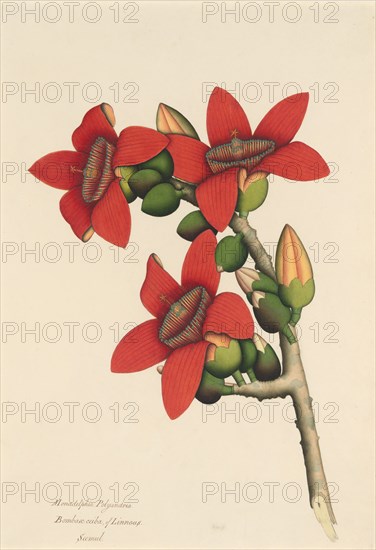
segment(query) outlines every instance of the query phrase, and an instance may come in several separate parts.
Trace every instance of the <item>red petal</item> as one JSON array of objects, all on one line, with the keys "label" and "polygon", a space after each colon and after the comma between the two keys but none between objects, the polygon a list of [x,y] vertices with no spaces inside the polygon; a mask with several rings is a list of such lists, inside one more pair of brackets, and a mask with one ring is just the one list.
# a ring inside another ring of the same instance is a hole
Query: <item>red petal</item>
[{"label": "red petal", "polygon": [[60,211],[65,220],[71,225],[72,229],[76,236],[82,240],[86,231],[91,227],[91,215],[93,208],[93,204],[85,202],[82,196],[82,187],[77,187],[64,194],[60,201]]},{"label": "red petal", "polygon": [[73,132],[72,138],[72,142],[76,150],[89,153],[92,145],[98,137],[102,137],[115,146],[118,138],[113,126],[115,122],[113,111],[110,105],[104,103],[89,110],[85,115],[80,126]]},{"label": "red petal", "polygon": [[115,179],[110,185],[104,196],[99,201],[94,208],[92,216],[92,224],[96,233],[109,242],[120,247],[124,247],[128,244],[131,227],[131,219],[129,206],[119,185],[119,179]]},{"label": "red petal", "polygon": [[220,279],[220,275],[217,270],[214,254],[217,243],[216,238],[211,230],[207,230],[199,235],[190,246],[185,258],[182,269],[182,285],[187,291],[192,289],[197,286],[203,286],[213,298],[216,294]]},{"label": "red petal", "polygon": [[111,362],[111,371],[118,373],[130,373],[144,370],[166,359],[171,350],[159,340],[158,336],[159,326],[159,322],[153,319],[145,322],[137,326],[124,336],[115,349]]},{"label": "red petal", "polygon": [[293,142],[279,149],[274,153],[264,158],[261,162],[255,169],[255,171],[264,171],[276,174],[290,180],[307,181],[318,180],[327,176],[330,172],[328,165],[317,151],[302,142]]},{"label": "red petal", "polygon": [[126,128],[120,132],[116,151],[114,155],[112,163],[113,167],[122,166],[136,165],[146,161],[159,154],[167,146],[169,141],[167,137],[155,130],[149,128],[138,126],[132,126]]},{"label": "red petal", "polygon": [[162,374],[162,393],[164,405],[167,413],[171,419],[175,419],[181,415],[189,406],[193,400],[201,380],[206,352],[209,342],[198,342],[200,343],[190,344],[174,351],[165,363]]},{"label": "red petal", "polygon": [[148,258],[146,277],[140,292],[141,301],[147,310],[153,315],[160,318],[167,313],[171,305],[181,297],[184,292],[180,285],[163,268],[159,262],[159,258],[153,254]]},{"label": "red petal", "polygon": [[259,124],[254,133],[254,138],[269,139],[275,142],[277,147],[283,146],[291,141],[299,129],[304,118],[307,109],[309,97],[309,93],[300,93],[288,97],[276,104],[265,116]]},{"label": "red petal", "polygon": [[249,122],[247,116],[238,102],[230,93],[220,87],[216,87],[211,94],[207,111],[207,130],[209,141],[212,147],[222,144],[230,142],[234,136],[244,140],[250,139],[252,134]]},{"label": "red petal", "polygon": [[55,188],[67,190],[77,186],[81,184],[83,179],[82,172],[86,165],[88,158],[87,154],[74,151],[58,151],[46,155],[39,159],[29,168],[29,172],[41,181]]},{"label": "red petal", "polygon": [[247,339],[253,337],[254,329],[254,323],[249,308],[241,297],[231,292],[225,292],[218,295],[214,300],[213,304],[208,308],[203,329],[203,335],[207,332],[223,333],[227,334],[233,338],[240,339]]},{"label": "red petal", "polygon": [[206,154],[209,149],[209,147],[196,139],[185,136],[174,134],[167,134],[170,142],[167,148],[172,156],[174,163],[174,176],[184,181],[192,183],[200,183],[212,173],[206,161]]},{"label": "red petal", "polygon": [[211,176],[198,186],[196,192],[196,198],[203,215],[212,226],[219,231],[223,231],[227,226],[234,212],[237,200],[238,193],[237,170],[232,168],[221,173]]}]

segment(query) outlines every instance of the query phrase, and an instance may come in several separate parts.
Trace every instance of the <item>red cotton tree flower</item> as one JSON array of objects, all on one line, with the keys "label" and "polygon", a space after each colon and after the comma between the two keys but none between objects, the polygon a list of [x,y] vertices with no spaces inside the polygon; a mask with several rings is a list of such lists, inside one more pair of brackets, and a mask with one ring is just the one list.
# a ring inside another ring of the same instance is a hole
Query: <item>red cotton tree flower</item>
[{"label": "red cotton tree flower", "polygon": [[[246,115],[239,103],[232,95],[222,88],[216,87],[211,94],[207,110],[207,130],[210,147],[197,139],[176,133],[167,133],[170,142],[167,148],[174,160],[174,177],[197,186],[196,193],[197,203],[208,222],[219,231],[224,231],[233,214],[237,200],[239,182],[237,169],[241,168],[246,170],[247,177],[257,173],[271,173],[289,179],[303,181],[319,179],[329,175],[329,167],[319,153],[304,143],[298,141],[292,142],[303,121],[308,103],[309,93],[301,93],[290,96],[276,104],[263,118],[253,133]],[[162,103],[161,108],[161,119],[163,125],[166,109]]]},{"label": "red cotton tree flower", "polygon": [[[128,203],[120,185],[121,177],[116,168],[125,164],[124,157],[137,146],[139,158],[145,161],[160,153],[168,144],[168,138],[151,129],[135,127],[130,138],[121,133],[119,139],[114,129],[115,119],[111,105],[104,103],[89,110],[84,117],[80,126],[73,132],[72,141],[75,151],[60,151],[47,154],[34,163],[29,170],[36,178],[53,187],[67,191],[60,200],[60,211],[65,220],[70,224],[73,231],[78,238],[86,242],[96,233],[109,242],[122,248],[128,244],[131,227],[131,217]],[[141,144],[138,137],[141,131]]]},{"label": "red cotton tree flower", "polygon": [[155,318],[139,325],[126,334],[117,346],[112,357],[111,370],[117,373],[130,373],[141,371],[167,359],[162,374],[162,395],[165,408],[170,418],[174,419],[181,415],[190,405],[194,398],[202,377],[205,362],[211,351],[213,333],[240,340],[252,338],[254,325],[250,311],[241,297],[228,291],[217,295],[220,276],[216,268],[214,257],[216,238],[209,229],[195,239],[188,251],[182,267],[181,284],[177,283],[164,269],[158,257],[152,253],[148,260],[146,277],[140,293],[142,303]]}]

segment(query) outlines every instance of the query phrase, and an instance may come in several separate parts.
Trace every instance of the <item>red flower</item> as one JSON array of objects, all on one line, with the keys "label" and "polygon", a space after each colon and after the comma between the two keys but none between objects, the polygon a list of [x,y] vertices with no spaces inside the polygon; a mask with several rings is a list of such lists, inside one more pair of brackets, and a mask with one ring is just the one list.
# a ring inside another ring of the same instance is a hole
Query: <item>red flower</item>
[{"label": "red flower", "polygon": [[140,293],[143,305],[155,318],[141,324],[127,334],[117,346],[112,357],[111,370],[118,373],[129,373],[143,370],[167,359],[162,374],[162,394],[165,408],[171,419],[175,419],[187,409],[193,400],[201,380],[207,349],[211,342],[204,340],[206,332],[225,333],[235,339],[244,339],[253,337],[254,324],[249,309],[238,295],[228,292],[222,293],[216,296],[220,278],[214,259],[216,239],[209,229],[197,237],[190,247],[183,263],[180,285],[164,270],[158,257],[152,254],[148,260],[146,277]]},{"label": "red flower", "polygon": [[211,94],[207,111],[207,132],[211,148],[194,138],[175,134],[168,134],[170,141],[168,149],[174,160],[174,176],[197,185],[196,196],[200,209],[210,224],[220,231],[224,230],[232,217],[238,196],[237,167],[245,168],[248,174],[259,172],[272,173],[290,179],[304,181],[322,178],[329,174],[329,168],[319,153],[307,145],[298,141],[290,143],[301,126],[307,108],[309,93],[302,93],[290,96],[277,104],[265,115],[253,134],[247,118],[242,108],[235,98],[222,88],[216,87]]},{"label": "red flower", "polygon": [[[137,143],[140,162],[148,160],[163,150],[169,142],[167,138],[154,130],[134,126],[131,135],[131,142],[127,143],[123,131],[118,138],[114,129],[115,119],[113,110],[110,105],[104,103],[89,110],[84,117],[80,126],[73,132],[72,141],[75,151],[58,151],[46,155],[34,163],[29,170],[34,176],[50,186],[69,191],[60,199],[60,209],[64,218],[71,226],[77,237],[86,243],[95,232],[106,240],[118,246],[125,247],[129,241],[131,222],[129,206],[119,184],[120,180],[115,171],[116,167],[125,165],[124,156]],[[147,143],[143,139],[146,131],[148,138]]]}]

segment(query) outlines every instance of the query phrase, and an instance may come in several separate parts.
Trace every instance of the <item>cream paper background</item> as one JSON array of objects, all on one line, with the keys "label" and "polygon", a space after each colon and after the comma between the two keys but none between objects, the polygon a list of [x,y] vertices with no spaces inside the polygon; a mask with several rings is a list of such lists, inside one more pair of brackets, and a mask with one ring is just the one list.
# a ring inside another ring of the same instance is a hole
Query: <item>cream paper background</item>
[{"label": "cream paper background", "polygon": [[[317,86],[320,95],[311,98],[306,118],[296,138],[315,148],[339,169],[327,182],[294,183],[275,178],[266,204],[250,218],[264,243],[276,242],[286,221],[295,228],[314,258],[317,297],[302,317],[302,352],[310,388],[318,413],[318,429],[326,473],[334,494],[340,549],[374,549],[373,452],[373,225],[373,35],[374,12],[372,2],[320,3],[319,21],[315,23],[314,2],[297,3],[302,18],[294,24],[281,17],[286,3],[276,4],[274,23],[269,20],[267,4],[259,2],[259,22],[251,5],[236,23],[234,15],[221,18],[221,10],[234,8],[234,2],[211,4],[210,10],[219,12],[202,21],[202,2],[171,2],[138,2],[138,13],[123,2],[98,2],[101,12],[98,23],[87,23],[82,13],[93,20],[95,13],[86,1],[77,6],[73,23],[63,2],[61,21],[35,23],[29,15],[23,23],[21,3],[10,2],[20,10],[2,24],[2,80],[21,87],[56,83],[63,96],[56,102],[19,93],[3,96],[3,166],[6,171],[19,170],[15,175],[3,174],[2,197],[3,280],[3,401],[9,414],[2,417],[2,488],[16,490],[2,505],[2,545],[6,549],[75,548],[239,549],[252,548],[317,549],[332,548],[309,507],[302,453],[287,401],[274,401],[274,422],[270,406],[237,398],[223,399],[209,417],[197,401],[178,421],[170,422],[162,406],[159,376],[154,368],[134,375],[113,375],[109,369],[117,325],[122,336],[125,328],[150,318],[138,299],[149,253],[157,252],[166,267],[177,279],[188,244],[174,234],[177,224],[190,207],[185,204],[172,216],[159,220],[141,214],[139,201],[131,205],[133,219],[132,246],[116,258],[113,248],[95,235],[89,248],[78,242],[59,213],[58,202],[62,193],[35,181],[24,169],[47,152],[71,148],[70,135],[92,104],[82,94],[87,83],[96,82],[102,91],[100,100],[114,105],[118,131],[130,124],[153,126],[159,101],[174,106],[190,119],[205,142],[206,99],[201,96],[204,83],[223,83],[230,91],[235,89],[254,129],[270,106],[297,89],[283,87],[294,81],[304,90]],[[137,484],[139,489],[132,507],[107,510],[54,507],[48,501],[60,487],[62,500],[68,501],[68,482],[75,482],[78,501],[90,482],[101,488],[103,500],[113,499],[112,485],[119,484],[121,499]],[[140,526],[55,524],[57,516],[74,517],[86,520],[97,517],[141,521]],[[220,290],[238,291],[233,275],[223,275]],[[219,491],[202,502],[202,483],[215,483]],[[22,332],[40,322],[40,342]],[[102,542],[76,542],[79,535],[98,536],[105,531]],[[122,87],[131,81],[137,86],[133,104]],[[41,404],[40,418],[15,411],[36,406]],[[40,503],[23,491],[40,483]],[[113,22],[117,10],[139,23]],[[69,102],[67,82],[77,82],[73,102]],[[270,101],[267,82],[277,82],[274,99]],[[70,342],[67,323],[79,323]],[[120,404],[120,422],[115,422],[113,403]],[[66,403],[77,402],[70,422]],[[237,486],[240,499],[223,491]],[[55,18],[54,6],[48,6],[47,20]],[[119,83],[121,98],[114,98],[114,83]],[[38,256],[23,253],[40,245]],[[102,413],[97,422],[88,422],[98,410]],[[295,18],[294,7],[288,7],[287,18]],[[256,86],[256,82],[262,95],[254,102]],[[62,416],[56,423],[51,420],[60,409]],[[323,18],[340,20],[336,23],[324,23]]]}]

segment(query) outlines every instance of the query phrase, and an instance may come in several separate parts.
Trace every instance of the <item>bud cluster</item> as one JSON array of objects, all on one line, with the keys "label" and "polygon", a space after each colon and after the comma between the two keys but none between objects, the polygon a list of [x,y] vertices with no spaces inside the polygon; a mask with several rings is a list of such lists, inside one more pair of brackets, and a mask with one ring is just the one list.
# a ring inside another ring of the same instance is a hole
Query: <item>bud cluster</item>
[{"label": "bud cluster", "polygon": [[196,399],[205,404],[212,404],[216,402],[224,395],[232,395],[234,386],[225,384],[225,379],[232,376],[237,384],[242,387],[246,382],[242,374],[247,374],[251,382],[260,381],[271,381],[281,376],[281,364],[273,348],[260,336],[255,333],[252,339],[236,340],[224,334],[207,333],[205,337],[211,344],[208,348],[204,368],[200,385],[196,393]]},{"label": "bud cluster", "polygon": [[300,319],[302,308],[312,301],[315,289],[311,264],[307,253],[302,243],[296,233],[290,226],[286,225],[279,240],[276,256],[276,274],[277,282],[264,274],[253,269],[243,268],[236,271],[236,277],[240,286],[247,296],[248,301],[252,304],[255,316],[261,327],[269,333],[282,332],[291,344],[297,341],[289,325],[294,326]]}]

